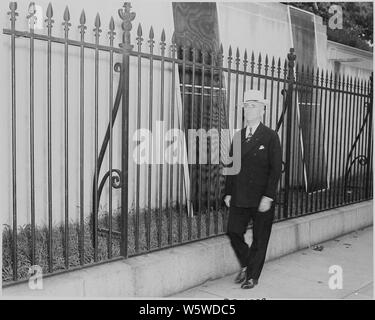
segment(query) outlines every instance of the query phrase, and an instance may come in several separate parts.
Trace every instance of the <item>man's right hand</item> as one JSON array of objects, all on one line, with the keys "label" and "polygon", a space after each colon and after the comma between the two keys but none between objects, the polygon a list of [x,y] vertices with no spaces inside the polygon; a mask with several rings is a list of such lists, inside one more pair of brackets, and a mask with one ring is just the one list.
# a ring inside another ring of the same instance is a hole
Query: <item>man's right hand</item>
[{"label": "man's right hand", "polygon": [[230,207],[231,195],[226,195],[224,199],[224,201],[227,207]]}]

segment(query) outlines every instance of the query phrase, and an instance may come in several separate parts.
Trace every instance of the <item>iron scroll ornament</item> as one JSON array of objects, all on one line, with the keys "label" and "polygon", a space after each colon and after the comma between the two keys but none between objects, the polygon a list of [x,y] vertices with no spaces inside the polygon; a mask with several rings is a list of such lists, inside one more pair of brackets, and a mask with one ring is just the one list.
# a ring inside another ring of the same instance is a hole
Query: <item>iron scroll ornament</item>
[{"label": "iron scroll ornament", "polygon": [[353,166],[358,160],[358,163],[362,166],[368,165],[369,161],[368,162],[368,157],[365,155],[359,155],[352,159],[353,153],[359,141],[361,135],[367,123],[367,122],[371,120],[369,116],[370,116],[372,106],[370,102],[366,104],[367,110],[367,112],[360,129],[353,144],[349,153],[347,157],[346,164],[345,168],[346,168],[345,172],[344,181],[344,198],[346,202],[348,194],[347,189],[348,191],[349,177]]},{"label": "iron scroll ornament", "polygon": [[[106,172],[102,178],[97,189],[96,178],[94,178],[99,176],[104,157],[109,144],[110,137],[111,123],[109,123],[107,127],[106,133],[98,156],[98,164],[94,174],[93,183],[93,197],[92,201],[93,207],[93,235],[95,235],[98,231],[98,213],[95,209],[99,207],[100,200],[103,189],[106,182],[110,177],[112,181],[110,181],[112,188],[118,189],[123,186],[122,172],[118,169],[113,169]],[[120,74],[119,82],[117,91],[112,112],[112,126],[113,128],[118,112],[118,111],[123,94],[123,78],[122,67],[121,63],[116,63],[114,66],[114,70]],[[96,244],[96,238],[97,237],[93,236],[93,243],[94,249]]]}]

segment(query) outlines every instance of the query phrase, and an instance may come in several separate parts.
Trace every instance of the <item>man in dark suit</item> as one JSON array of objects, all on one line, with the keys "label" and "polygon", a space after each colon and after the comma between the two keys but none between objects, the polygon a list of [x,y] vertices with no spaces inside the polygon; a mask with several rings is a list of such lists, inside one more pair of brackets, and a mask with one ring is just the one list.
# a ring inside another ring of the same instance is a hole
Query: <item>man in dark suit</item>
[{"label": "man in dark suit", "polygon": [[[264,99],[261,92],[257,90],[250,90],[245,92],[243,105],[244,118],[246,125],[243,129],[234,134],[230,155],[234,157],[240,157],[241,168],[237,175],[227,175],[223,200],[229,208],[229,214],[227,232],[236,255],[241,265],[241,269],[235,280],[236,283],[241,283],[241,288],[246,289],[252,288],[257,284],[264,263],[273,221],[275,205],[274,203],[277,186],[281,174],[282,160],[282,155],[279,137],[275,131],[261,123],[268,101]],[[253,240],[250,248],[245,242],[244,237],[250,218],[253,222]],[[240,154],[233,154],[233,143],[240,140],[241,150]]]}]

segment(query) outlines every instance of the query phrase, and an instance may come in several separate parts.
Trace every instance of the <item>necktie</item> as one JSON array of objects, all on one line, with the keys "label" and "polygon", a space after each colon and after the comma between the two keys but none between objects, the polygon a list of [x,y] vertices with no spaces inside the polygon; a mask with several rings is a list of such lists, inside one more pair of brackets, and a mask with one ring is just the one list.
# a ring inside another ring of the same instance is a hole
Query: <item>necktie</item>
[{"label": "necktie", "polygon": [[252,129],[250,126],[249,131],[248,138],[251,138],[252,134]]},{"label": "necktie", "polygon": [[252,129],[250,126],[249,131],[249,133],[247,137],[246,138],[246,142],[248,142],[252,136]]}]

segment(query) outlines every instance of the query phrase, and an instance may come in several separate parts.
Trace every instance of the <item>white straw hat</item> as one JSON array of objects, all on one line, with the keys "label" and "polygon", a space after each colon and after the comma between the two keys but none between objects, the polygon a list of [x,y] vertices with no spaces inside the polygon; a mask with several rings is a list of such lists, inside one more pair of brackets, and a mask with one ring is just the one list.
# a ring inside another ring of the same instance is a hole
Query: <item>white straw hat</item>
[{"label": "white straw hat", "polygon": [[263,95],[261,91],[257,90],[246,90],[244,94],[244,98],[242,106],[247,102],[253,101],[257,101],[263,103],[266,107],[269,103],[269,101],[268,100],[263,98]]}]

